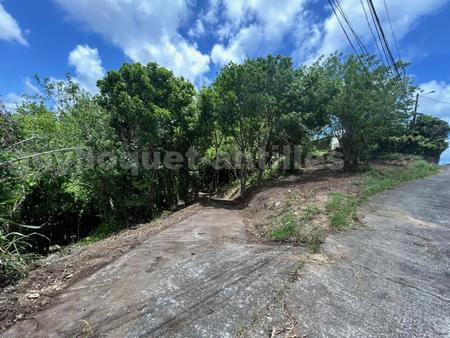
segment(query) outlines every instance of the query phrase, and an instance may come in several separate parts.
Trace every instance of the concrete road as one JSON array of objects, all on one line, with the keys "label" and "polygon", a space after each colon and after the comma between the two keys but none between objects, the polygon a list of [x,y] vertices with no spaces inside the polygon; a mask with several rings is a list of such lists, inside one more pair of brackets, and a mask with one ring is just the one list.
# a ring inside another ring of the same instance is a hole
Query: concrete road
[{"label": "concrete road", "polygon": [[291,278],[292,273],[297,269],[303,249],[283,246],[256,245],[247,243],[244,227],[238,210],[210,206],[150,239],[93,275],[77,283],[64,292],[49,308],[36,314],[33,318],[16,325],[4,333],[3,337],[170,337],[233,337],[243,323],[251,322],[255,309],[267,303]]},{"label": "concrete road", "polygon": [[[286,298],[286,311],[292,314],[296,323],[297,336],[322,337],[450,337],[450,169],[438,175],[406,184],[401,187],[375,196],[363,209],[365,227],[359,230],[339,233],[330,237],[325,246],[325,252],[330,261],[320,264],[308,264],[302,277],[295,282]],[[272,321],[269,326],[261,324],[250,336],[263,336],[275,325]],[[269,318],[277,318],[276,313],[270,313]]]},{"label": "concrete road", "polygon": [[[251,244],[247,242],[241,218],[236,210],[217,207],[208,207],[147,241],[105,268],[69,288],[52,306],[5,332],[3,337],[232,337],[238,332],[251,337],[450,337],[450,279],[449,260],[450,238],[450,170],[430,178],[413,182],[374,197],[363,209],[365,228],[330,235],[324,249],[326,259],[320,263],[308,263],[297,281],[291,278],[304,254],[300,248]],[[274,305],[273,298],[282,298],[280,307]]]}]

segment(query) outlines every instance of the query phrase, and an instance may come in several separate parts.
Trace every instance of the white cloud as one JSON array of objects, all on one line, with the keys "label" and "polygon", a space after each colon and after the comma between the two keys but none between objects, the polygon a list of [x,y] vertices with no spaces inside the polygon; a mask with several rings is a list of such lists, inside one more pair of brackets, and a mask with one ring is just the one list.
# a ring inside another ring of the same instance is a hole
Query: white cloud
[{"label": "white cloud", "polygon": [[89,30],[99,34],[122,49],[127,56],[136,62],[143,62],[156,61],[163,66],[173,70],[177,75],[181,75],[193,81],[198,81],[209,69],[209,56],[199,52],[196,45],[189,43],[178,33],[178,29],[187,17],[189,0],[154,0],[150,1],[142,0],[80,0],[76,1],[68,0],[55,0],[69,15],[73,19],[82,23]]},{"label": "white cloud", "polygon": [[251,25],[240,30],[238,34],[225,46],[222,44],[214,44],[211,54],[211,58],[214,63],[221,66],[231,61],[236,62],[242,62],[247,57],[254,54],[256,52],[264,53],[262,49],[266,49],[267,45],[264,48],[263,43],[265,36],[258,25]]},{"label": "white cloud", "polygon": [[[423,17],[434,13],[442,7],[449,0],[423,0],[419,1],[401,0],[386,1],[396,38],[400,40],[409,32],[414,29]],[[298,53],[301,61],[311,59],[323,54],[329,54],[339,50],[341,51],[349,47],[349,43],[344,35],[337,19],[330,9],[330,16],[324,21],[314,23],[320,27],[320,39],[316,39],[315,43],[306,51],[302,48],[303,43],[308,42],[307,35],[299,46],[303,53]],[[359,1],[351,0],[341,0],[340,5],[351,24],[363,42],[373,53],[376,49],[372,44],[373,40],[371,31],[367,23],[366,16],[362,7]],[[374,0],[374,4],[386,34],[386,36],[393,48],[392,34],[389,27],[389,23],[383,0]],[[370,20],[371,20],[367,5],[365,8]],[[310,22],[309,25],[313,24],[314,22]]]},{"label": "white cloud", "polygon": [[199,19],[197,19],[195,25],[189,30],[188,35],[193,38],[196,38],[204,35],[205,34],[205,30],[203,22]]},{"label": "white cloud", "polygon": [[1,3],[0,6],[0,40],[15,41],[25,46],[29,45],[28,44],[24,37],[21,29],[16,21],[5,9]]},{"label": "white cloud", "polygon": [[[11,91],[10,93],[0,97],[0,100],[4,102],[6,107],[8,111],[14,111],[18,105],[25,101],[24,95],[20,95]],[[23,81],[24,86],[24,90],[23,94],[32,95],[30,96],[37,95],[42,95],[41,90],[34,84],[32,78],[26,77]]]},{"label": "white cloud", "polygon": [[[327,18],[320,18],[314,15],[308,5],[313,4],[317,7],[317,0],[209,0],[208,6],[197,14],[192,10],[193,0],[174,0],[169,2],[165,0],[54,0],[68,13],[71,18],[81,23],[89,30],[99,34],[109,41],[121,48],[132,61],[145,63],[151,61],[155,61],[192,81],[199,84],[210,70],[210,61],[220,67],[230,61],[240,62],[249,57],[271,53],[286,53],[286,46],[295,46],[290,52],[296,63],[308,62],[322,54],[327,54],[348,48],[348,43],[336,19],[329,9]],[[415,27],[422,17],[433,13],[450,0],[426,0],[420,1],[398,0],[387,2],[395,33],[399,40]],[[365,44],[370,45],[372,38],[365,15],[359,1],[351,0],[340,0],[342,8]],[[209,55],[200,51],[194,41],[208,34],[217,38]],[[383,0],[373,0],[389,39],[391,37]],[[189,41],[180,34],[181,28],[186,32]],[[191,27],[186,27],[186,23],[191,23]]]},{"label": "white cloud", "polygon": [[231,61],[239,63],[243,60],[244,56],[237,43],[236,43],[231,46],[226,47],[222,44],[215,44],[211,52],[211,58],[214,63],[220,66],[224,65]]},{"label": "white cloud", "polygon": [[[329,15],[324,18],[313,13],[311,4],[319,5],[316,0],[286,0],[282,1],[264,0],[210,0],[210,5],[207,14],[200,18],[206,28],[214,32],[219,41],[212,47],[211,57],[214,63],[221,65],[229,61],[241,61],[247,57],[277,52],[286,52],[283,48],[293,43],[294,49],[291,53],[296,63],[310,62],[323,54],[328,54],[338,51],[346,51],[350,46],[337,20],[328,5],[326,5]],[[423,17],[433,14],[450,0],[425,0],[419,1],[397,0],[395,1],[386,1],[395,34],[398,40],[402,39],[407,33],[414,29]],[[366,19],[366,15],[359,1],[355,0],[340,0],[339,2],[344,12],[361,39],[373,53],[375,50],[372,35]],[[391,40],[392,36],[383,0],[373,0],[388,39]],[[411,53],[407,51],[404,56],[410,57]],[[208,18],[221,18],[218,20],[208,20]],[[370,20],[370,15],[367,11]]]},{"label": "white cloud", "polygon": [[218,5],[216,0],[212,6],[217,12],[219,8],[223,8],[223,21],[214,29],[219,40],[228,40],[224,42],[217,43],[213,46],[211,56],[213,62],[219,65],[223,65],[230,61],[240,62],[247,57],[277,52],[283,45],[286,41],[286,37],[294,31],[298,25],[301,25],[301,19],[305,4],[310,0],[285,0],[281,1],[263,0],[230,0],[223,1]]},{"label": "white cloud", "polygon": [[183,39],[175,39],[175,41],[171,40],[167,37],[162,37],[158,45],[150,44],[147,45],[128,49],[128,55],[134,60],[144,62],[147,60],[157,60],[159,64],[168,68],[177,74],[196,82],[200,82],[204,80],[203,74],[209,71],[209,64],[210,60],[209,56],[198,51],[196,47],[189,44]]},{"label": "white cloud", "polygon": [[94,93],[98,92],[98,89],[96,85],[97,80],[104,76],[105,72],[104,68],[102,66],[101,60],[97,48],[91,48],[87,45],[77,45],[75,49],[70,52],[68,59],[69,65],[73,66],[76,72],[75,81],[77,81],[81,87],[89,92]]},{"label": "white cloud", "polygon": [[5,104],[6,109],[11,112],[12,111],[14,111],[17,107],[21,103],[24,101],[24,97],[19,95],[15,93],[9,93],[0,99],[2,99],[2,100]]},{"label": "white cloud", "polygon": [[42,95],[42,93],[40,89],[33,83],[33,80],[28,77],[24,80],[25,87],[25,91],[30,94],[33,95],[35,94]]},{"label": "white cloud", "polygon": [[[443,81],[436,81],[432,81],[420,84],[420,87],[423,91],[423,95],[419,96],[419,106],[418,111],[422,113],[436,116],[444,119],[450,123],[450,84]],[[430,92],[434,92],[430,94],[426,94]]]}]

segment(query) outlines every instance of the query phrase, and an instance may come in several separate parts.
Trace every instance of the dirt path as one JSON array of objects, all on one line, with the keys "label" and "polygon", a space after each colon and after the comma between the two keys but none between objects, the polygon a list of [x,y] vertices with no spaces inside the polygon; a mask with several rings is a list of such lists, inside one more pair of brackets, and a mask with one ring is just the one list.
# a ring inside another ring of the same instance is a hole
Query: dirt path
[{"label": "dirt path", "polygon": [[[286,296],[286,306],[284,310],[292,314],[297,336],[326,337],[450,337],[450,169],[438,175],[410,183],[399,188],[377,195],[362,210],[366,227],[359,230],[339,233],[332,236],[327,240],[321,260],[305,266],[302,277],[295,282]],[[248,336],[265,337],[273,326],[281,326],[283,319],[275,309],[265,315],[275,319],[268,323],[259,323]]]},{"label": "dirt path", "polygon": [[91,276],[78,282],[68,289],[47,309],[35,314],[33,318],[18,324],[4,333],[3,337],[73,337],[78,336],[145,337],[231,337],[239,330],[241,325],[252,321],[254,309],[266,304],[289,280],[299,265],[301,249],[283,246],[268,246],[248,243],[239,211],[232,209],[211,206],[203,208],[195,214],[158,234]]}]

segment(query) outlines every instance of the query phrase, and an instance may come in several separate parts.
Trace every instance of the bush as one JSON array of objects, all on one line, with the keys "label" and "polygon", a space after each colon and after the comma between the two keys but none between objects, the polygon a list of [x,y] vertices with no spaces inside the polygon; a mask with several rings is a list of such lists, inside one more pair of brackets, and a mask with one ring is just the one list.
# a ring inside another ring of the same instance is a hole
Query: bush
[{"label": "bush", "polygon": [[34,255],[27,253],[31,247],[28,239],[35,234],[34,233],[27,235],[17,232],[6,233],[4,229],[0,228],[0,285],[7,283],[11,280],[19,279],[25,275],[27,270],[27,264],[34,256]]}]

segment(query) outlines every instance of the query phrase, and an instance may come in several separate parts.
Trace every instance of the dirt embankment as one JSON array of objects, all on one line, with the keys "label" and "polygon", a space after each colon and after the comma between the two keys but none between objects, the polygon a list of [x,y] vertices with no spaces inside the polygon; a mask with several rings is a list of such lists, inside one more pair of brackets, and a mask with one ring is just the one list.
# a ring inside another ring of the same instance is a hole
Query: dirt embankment
[{"label": "dirt embankment", "polygon": [[285,177],[259,189],[250,197],[246,208],[242,211],[248,230],[257,241],[263,241],[267,242],[276,241],[280,242],[301,243],[303,240],[302,236],[286,236],[286,238],[277,238],[276,233],[284,214],[292,214],[296,218],[298,229],[300,234],[306,228],[319,230],[325,232],[331,230],[326,208],[329,194],[335,192],[340,192],[348,194],[358,194],[358,189],[351,184],[354,179],[355,175],[321,169],[308,171],[304,176],[291,176]]}]

